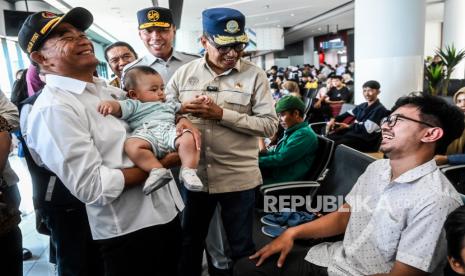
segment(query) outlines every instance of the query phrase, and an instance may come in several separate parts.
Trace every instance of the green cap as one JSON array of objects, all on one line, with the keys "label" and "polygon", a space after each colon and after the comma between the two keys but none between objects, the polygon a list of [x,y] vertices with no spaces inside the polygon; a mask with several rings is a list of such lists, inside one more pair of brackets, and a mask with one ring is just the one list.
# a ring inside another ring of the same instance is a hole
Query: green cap
[{"label": "green cap", "polygon": [[305,112],[305,105],[303,101],[299,98],[294,96],[285,96],[278,101],[276,105],[276,113],[280,113],[284,111],[296,109]]}]

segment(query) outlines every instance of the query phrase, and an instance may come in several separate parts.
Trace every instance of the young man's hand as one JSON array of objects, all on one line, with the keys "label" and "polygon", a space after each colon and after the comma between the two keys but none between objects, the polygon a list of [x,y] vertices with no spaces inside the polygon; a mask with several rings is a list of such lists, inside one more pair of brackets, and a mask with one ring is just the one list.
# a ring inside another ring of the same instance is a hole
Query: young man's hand
[{"label": "young man's hand", "polygon": [[288,254],[291,250],[294,244],[294,232],[293,234],[294,229],[289,228],[282,234],[277,238],[259,250],[253,255],[248,258],[251,259],[258,259],[255,266],[259,266],[269,257],[277,253],[280,253],[279,260],[278,258],[277,265],[278,267],[282,267]]}]

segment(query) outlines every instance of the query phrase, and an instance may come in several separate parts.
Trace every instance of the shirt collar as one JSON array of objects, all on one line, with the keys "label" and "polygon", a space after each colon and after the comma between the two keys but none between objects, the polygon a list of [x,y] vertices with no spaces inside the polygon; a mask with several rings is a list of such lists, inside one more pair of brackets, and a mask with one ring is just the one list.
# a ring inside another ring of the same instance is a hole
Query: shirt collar
[{"label": "shirt collar", "polygon": [[179,60],[179,61],[183,61],[182,55],[178,52],[173,49],[173,51],[171,57],[169,59],[173,58]]},{"label": "shirt collar", "polygon": [[47,74],[46,77],[46,85],[48,85],[69,91],[76,94],[82,94],[85,90],[88,85],[95,86],[106,86],[106,83],[102,80],[99,79],[95,77],[93,79],[93,83],[90,83],[68,77],[51,74]]},{"label": "shirt collar", "polygon": [[167,63],[173,58],[180,60],[181,60],[180,55],[173,49],[172,48],[172,53],[170,57],[165,61],[164,59],[157,57],[150,53],[151,54],[146,55],[148,63],[149,64],[153,64],[157,62],[158,61],[162,62]]},{"label": "shirt collar", "polygon": [[433,159],[429,161],[406,172],[401,175],[392,182],[401,183],[407,183],[412,182],[426,175],[431,173],[437,169],[436,161]]}]

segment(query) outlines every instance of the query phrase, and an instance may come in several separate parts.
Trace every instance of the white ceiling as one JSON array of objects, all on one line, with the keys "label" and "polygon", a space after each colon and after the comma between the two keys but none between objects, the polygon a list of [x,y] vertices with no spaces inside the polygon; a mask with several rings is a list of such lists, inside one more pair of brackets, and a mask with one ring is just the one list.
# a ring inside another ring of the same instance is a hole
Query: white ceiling
[{"label": "white ceiling", "polygon": [[201,14],[204,9],[215,7],[226,7],[240,10],[246,17],[246,25],[251,28],[264,27],[291,27],[304,21],[321,14],[333,8],[352,1],[350,0],[285,0],[240,0],[236,1],[226,0],[184,0],[183,13],[181,21],[181,27],[184,28],[199,30],[201,29]]},{"label": "white ceiling", "polygon": [[[181,30],[201,30],[201,14],[204,9],[215,7],[228,7],[238,9],[246,15],[246,25],[251,28],[270,27],[292,27],[316,17],[320,17],[329,11],[341,6],[347,7],[354,4],[352,0],[232,0],[184,0],[181,21]],[[60,0],[72,7],[80,6],[89,9],[94,16],[94,23],[115,39],[128,42],[141,54],[147,52],[138,36],[136,14],[138,10],[152,6],[152,2],[157,2],[160,6],[168,7],[168,0],[153,1],[149,0],[100,0],[96,1],[86,0]],[[336,28],[340,30],[354,27],[353,8],[339,9],[344,11],[323,20],[316,20],[305,26],[304,30],[293,33],[291,38],[286,40],[286,43],[295,41],[306,36],[315,36],[327,33],[328,27],[330,32],[334,32]],[[427,0],[428,5],[427,14],[427,20],[441,20],[443,5],[442,1]],[[43,0],[60,9],[56,4],[57,0]]]}]

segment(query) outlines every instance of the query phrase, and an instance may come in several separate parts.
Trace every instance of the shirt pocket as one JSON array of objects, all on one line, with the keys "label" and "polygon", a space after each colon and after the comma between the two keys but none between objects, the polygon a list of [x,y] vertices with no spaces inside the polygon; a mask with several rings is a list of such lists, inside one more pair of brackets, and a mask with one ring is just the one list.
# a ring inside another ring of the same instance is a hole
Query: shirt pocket
[{"label": "shirt pocket", "polygon": [[251,98],[252,94],[251,93],[243,92],[226,92],[223,99],[224,103],[224,108],[236,111],[240,113],[249,113],[251,110]]}]

